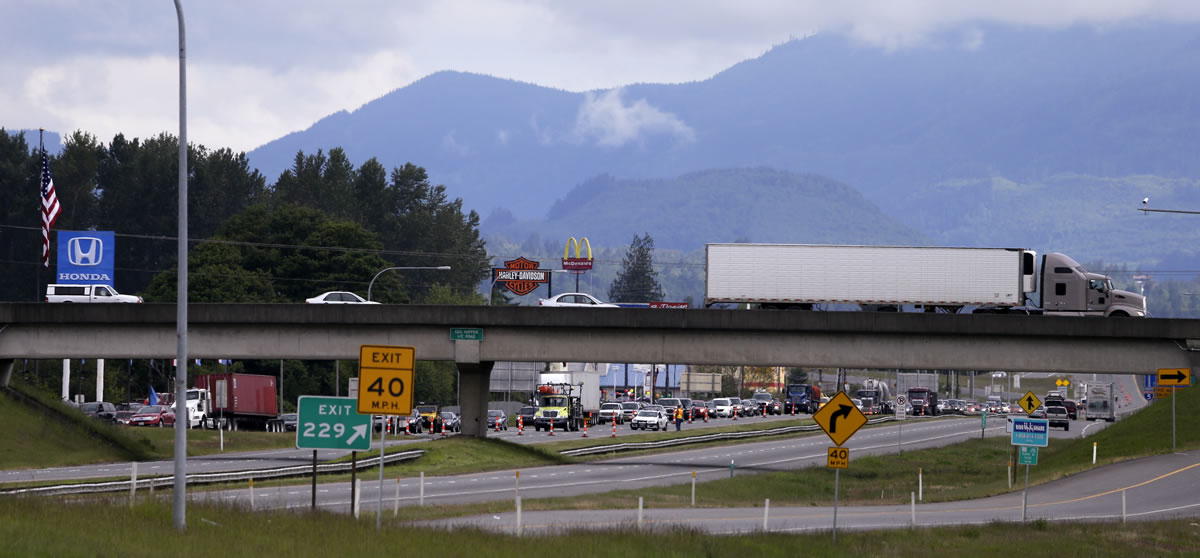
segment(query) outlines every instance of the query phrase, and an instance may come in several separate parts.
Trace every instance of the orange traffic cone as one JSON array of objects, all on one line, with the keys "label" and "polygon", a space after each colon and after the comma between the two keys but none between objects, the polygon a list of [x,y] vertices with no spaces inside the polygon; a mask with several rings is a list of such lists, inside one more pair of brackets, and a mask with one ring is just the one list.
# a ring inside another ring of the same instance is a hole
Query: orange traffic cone
[{"label": "orange traffic cone", "polygon": [[408,419],[404,419],[404,433],[407,437],[407,435],[411,435],[411,423]]},{"label": "orange traffic cone", "polygon": [[586,419],[583,424],[583,432],[582,437],[586,438],[588,435],[587,429],[588,425],[588,421]]},{"label": "orange traffic cone", "polygon": [[549,432],[549,436],[553,436],[554,434],[554,422],[552,419],[550,422]]},{"label": "orange traffic cone", "polygon": [[518,436],[522,436],[523,434],[523,417],[519,415],[518,418]]},{"label": "orange traffic cone", "polygon": [[703,411],[703,422],[706,423],[708,422],[708,412],[706,407]]},{"label": "orange traffic cone", "polygon": [[441,428],[441,434],[442,438],[447,437],[445,421],[443,420]]},{"label": "orange traffic cone", "polygon": [[616,421],[614,420],[612,424],[612,433],[611,437],[616,437]]}]

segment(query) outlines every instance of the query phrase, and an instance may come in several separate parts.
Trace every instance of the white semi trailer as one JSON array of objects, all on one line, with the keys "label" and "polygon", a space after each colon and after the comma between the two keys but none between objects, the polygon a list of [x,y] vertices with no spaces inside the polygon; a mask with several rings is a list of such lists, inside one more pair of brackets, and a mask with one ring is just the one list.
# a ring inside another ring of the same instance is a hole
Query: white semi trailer
[{"label": "white semi trailer", "polygon": [[[1051,253],[1043,256],[1039,273],[1035,251],[1025,249],[725,243],[707,245],[705,306],[721,303],[747,303],[765,309],[811,309],[816,305],[857,305],[866,310],[902,310],[910,307],[932,312],[1031,313],[1052,315],[1145,316],[1145,298],[1138,294],[1114,289],[1108,276],[1091,273],[1065,254]],[[1039,301],[1030,297],[1041,290]]]}]

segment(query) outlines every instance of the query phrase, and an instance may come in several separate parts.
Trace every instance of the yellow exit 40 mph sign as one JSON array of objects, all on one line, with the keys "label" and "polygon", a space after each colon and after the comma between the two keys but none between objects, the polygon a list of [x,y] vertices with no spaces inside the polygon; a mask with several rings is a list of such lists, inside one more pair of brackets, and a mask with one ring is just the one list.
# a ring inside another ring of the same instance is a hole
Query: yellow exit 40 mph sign
[{"label": "yellow exit 40 mph sign", "polygon": [[360,347],[359,372],[359,386],[357,404],[357,412],[361,414],[382,415],[410,415],[413,408],[415,349],[410,347],[382,346],[364,345]]}]

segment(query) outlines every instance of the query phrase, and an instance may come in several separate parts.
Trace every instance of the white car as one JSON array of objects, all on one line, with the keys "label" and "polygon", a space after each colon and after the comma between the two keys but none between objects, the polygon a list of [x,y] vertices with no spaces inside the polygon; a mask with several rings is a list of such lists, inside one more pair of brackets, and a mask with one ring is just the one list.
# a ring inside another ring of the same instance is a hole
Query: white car
[{"label": "white car", "polygon": [[598,414],[598,424],[604,424],[607,422],[614,422],[621,425],[624,421],[623,416],[623,409],[622,404],[613,402],[614,403],[606,403],[602,404]]},{"label": "white car", "polygon": [[586,293],[563,293],[547,299],[539,299],[539,306],[562,307],[591,307],[618,308],[616,304],[602,302],[591,295]]},{"label": "white car", "polygon": [[645,430],[651,429],[656,430],[666,430],[668,422],[666,414],[660,411],[651,409],[643,409],[638,412],[633,419],[630,426],[632,430],[640,429]]},{"label": "white car", "polygon": [[733,402],[727,398],[720,398],[712,400],[715,407],[715,416],[725,418],[732,417],[735,411]]},{"label": "white car", "polygon": [[313,304],[379,304],[378,302],[368,301],[352,292],[342,291],[330,291],[314,297],[306,299],[306,303]]}]

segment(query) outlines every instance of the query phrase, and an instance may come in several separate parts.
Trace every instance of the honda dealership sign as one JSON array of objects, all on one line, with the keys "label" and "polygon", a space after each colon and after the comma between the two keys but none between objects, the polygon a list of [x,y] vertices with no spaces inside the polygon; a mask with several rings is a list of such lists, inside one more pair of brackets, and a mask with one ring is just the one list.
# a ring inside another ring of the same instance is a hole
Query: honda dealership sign
[{"label": "honda dealership sign", "polygon": [[60,284],[105,284],[112,285],[114,281],[115,235],[113,231],[58,231],[58,250],[56,282]]}]

